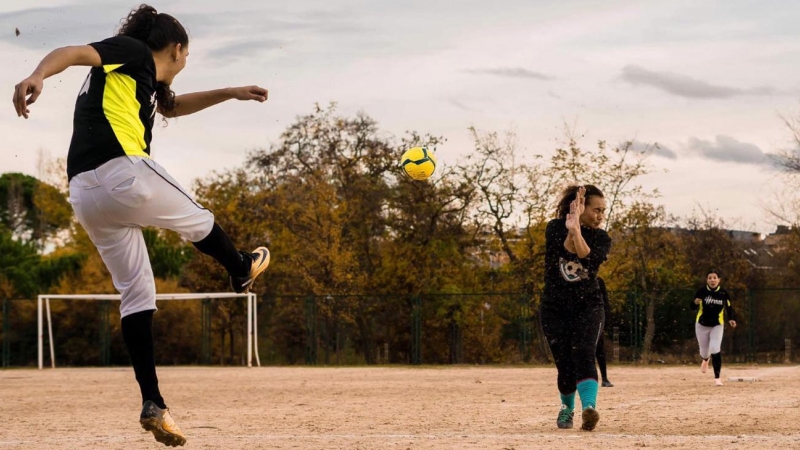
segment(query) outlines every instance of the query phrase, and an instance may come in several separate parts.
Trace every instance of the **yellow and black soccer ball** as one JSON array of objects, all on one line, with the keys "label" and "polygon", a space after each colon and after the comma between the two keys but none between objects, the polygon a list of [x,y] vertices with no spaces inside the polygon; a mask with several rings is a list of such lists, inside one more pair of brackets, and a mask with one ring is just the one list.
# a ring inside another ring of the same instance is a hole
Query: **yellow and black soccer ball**
[{"label": "yellow and black soccer ball", "polygon": [[402,156],[401,161],[401,167],[404,173],[415,180],[425,180],[432,176],[436,168],[436,159],[432,150],[425,146],[409,148]]}]

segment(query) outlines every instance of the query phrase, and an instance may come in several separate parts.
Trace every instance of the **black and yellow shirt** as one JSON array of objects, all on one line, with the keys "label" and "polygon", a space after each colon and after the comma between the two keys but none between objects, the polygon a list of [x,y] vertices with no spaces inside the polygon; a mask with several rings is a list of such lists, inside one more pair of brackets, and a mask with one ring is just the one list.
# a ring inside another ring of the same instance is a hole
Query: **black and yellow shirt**
[{"label": "black and yellow shirt", "polygon": [[[735,320],[735,315],[731,304],[731,300],[729,295],[720,285],[713,289],[707,286],[698,290],[695,295],[690,306],[692,310],[698,310],[696,318],[696,322],[703,326],[712,327],[723,324],[724,320],[723,314],[727,311],[728,320]],[[700,306],[693,302],[698,298],[702,300]]]},{"label": "black and yellow shirt", "polygon": [[67,160],[67,171],[69,179],[82,172],[93,169],[114,158],[125,155],[149,157],[153,123],[156,110],[156,69],[151,51],[142,41],[126,36],[116,36],[90,45],[100,54],[102,66],[92,68],[78,95],[74,112],[73,133]]}]

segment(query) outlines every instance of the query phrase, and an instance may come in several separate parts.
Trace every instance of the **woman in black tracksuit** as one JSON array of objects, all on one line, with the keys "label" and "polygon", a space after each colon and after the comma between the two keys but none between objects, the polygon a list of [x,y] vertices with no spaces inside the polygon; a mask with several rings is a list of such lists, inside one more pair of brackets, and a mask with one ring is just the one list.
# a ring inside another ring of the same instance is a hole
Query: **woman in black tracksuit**
[{"label": "woman in black tracksuit", "polygon": [[707,273],[706,286],[698,290],[690,306],[692,310],[697,310],[695,328],[700,354],[702,359],[701,368],[702,373],[706,373],[710,356],[714,371],[716,386],[723,386],[720,376],[722,362],[721,349],[724,327],[724,314],[727,314],[729,325],[734,328],[737,326],[730,296],[721,286],[721,279],[717,270],[711,270]]},{"label": "woman in black tracksuit", "polygon": [[600,228],[604,220],[606,203],[602,192],[596,186],[569,186],[564,192],[557,209],[557,218],[550,221],[546,229],[545,286],[540,311],[543,330],[553,355],[558,372],[558,388],[561,395],[562,406],[557,421],[558,428],[572,428],[575,392],[579,393],[582,404],[582,429],[589,431],[594,429],[599,419],[596,404],[598,385],[595,357],[598,339],[604,325],[604,308],[597,277],[598,268],[606,259],[611,243],[609,235]]}]

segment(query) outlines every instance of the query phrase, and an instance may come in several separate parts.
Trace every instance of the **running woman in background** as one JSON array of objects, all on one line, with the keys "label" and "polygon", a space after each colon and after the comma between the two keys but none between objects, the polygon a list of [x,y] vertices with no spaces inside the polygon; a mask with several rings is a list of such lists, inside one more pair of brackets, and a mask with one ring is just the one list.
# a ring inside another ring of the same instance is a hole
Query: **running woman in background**
[{"label": "running woman in background", "polygon": [[606,260],[611,244],[611,237],[601,228],[606,210],[606,202],[603,193],[595,186],[569,186],[564,192],[557,208],[557,218],[548,222],[546,229],[545,284],[540,310],[542,326],[557,368],[557,384],[561,399],[561,408],[556,422],[559,428],[572,428],[575,403],[575,392],[579,393],[582,406],[582,429],[590,431],[595,428],[599,420],[596,404],[598,390],[598,379],[595,364],[595,354],[599,337],[603,330],[604,316],[603,302],[597,278],[598,267]]},{"label": "running woman in background", "polygon": [[708,367],[708,361],[710,356],[713,366],[716,386],[723,386],[720,376],[722,363],[721,354],[721,346],[724,328],[724,314],[727,313],[728,321],[732,328],[736,327],[735,315],[729,294],[720,286],[721,278],[716,270],[712,270],[707,273],[706,286],[698,290],[690,306],[692,310],[697,310],[695,329],[698,342],[700,355],[702,359],[701,372],[706,374]]},{"label": "running woman in background", "polygon": [[614,385],[609,381],[607,373],[606,355],[605,350],[604,334],[610,315],[610,307],[609,298],[604,280],[598,276],[597,279],[600,290],[600,293],[603,301],[604,311],[604,327],[599,336],[596,352],[596,356],[597,364],[599,368],[602,381],[601,385],[604,387],[613,387]]},{"label": "running woman in background", "polygon": [[122,332],[142,395],[141,425],[165,445],[176,446],[185,444],[186,438],[172,418],[159,390],[155,367],[152,322],[156,307],[154,278],[141,228],[151,226],[173,230],[194,244],[197,249],[219,261],[228,271],[232,288],[236,293],[247,292],[255,279],[269,265],[270,253],[264,246],[249,252],[238,251],[209,210],[198,204],[151,156],[150,143],[156,110],[166,118],[191,114],[230,99],[267,101],[267,90],[257,86],[220,89],[176,96],[169,86],[185,66],[189,52],[187,31],[176,19],[145,4],[128,13],[116,36],[92,44],[59,48],[48,54],[30,76],[16,85],[12,101],[18,116],[29,117],[29,107],[41,94],[45,79],[73,66],[92,66],[78,94],[74,110],[73,133],[67,160],[70,200],[77,218],[98,250],[121,297],[120,311]]}]

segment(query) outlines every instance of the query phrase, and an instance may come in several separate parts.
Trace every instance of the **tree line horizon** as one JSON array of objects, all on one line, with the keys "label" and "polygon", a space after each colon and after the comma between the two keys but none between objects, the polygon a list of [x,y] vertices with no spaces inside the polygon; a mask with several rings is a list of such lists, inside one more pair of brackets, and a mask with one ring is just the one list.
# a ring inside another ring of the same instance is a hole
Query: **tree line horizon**
[{"label": "tree line horizon", "polygon": [[[639,148],[628,142],[613,147],[602,140],[586,150],[567,131],[565,142],[550,155],[522,159],[514,134],[468,129],[475,148],[468,155],[443,167],[427,182],[414,181],[403,175],[397,161],[405,148],[421,145],[436,146],[444,138],[411,132],[398,139],[386,137],[368,114],[341,117],[332,103],[297,118],[270,148],[249,151],[244,165],[198,177],[191,187],[197,201],[215,213],[215,218],[241,249],[268,244],[274,262],[253,290],[260,296],[301,295],[458,294],[480,292],[537,293],[543,285],[544,228],[564,187],[569,184],[596,184],[605,194],[608,206],[606,228],[613,240],[609,259],[600,272],[610,291],[635,291],[643,294],[648,315],[643,344],[649,350],[657,331],[652,313],[675,290],[701,287],[708,269],[720,270],[726,289],[795,287],[800,265],[797,203],[779,202],[774,215],[788,230],[773,271],[754,268],[739,244],[727,233],[725,220],[706,210],[681,219],[668,213],[659,202],[659,193],[642,188],[641,177],[657,169],[647,160],[654,147]],[[73,216],[61,159],[43,162],[40,178],[12,172],[0,175],[0,299],[34,298],[38,294],[116,293],[98,253]],[[159,292],[223,292],[229,290],[226,271],[172,232],[146,228],[145,234]],[[371,333],[369,316],[392,309],[392,305],[376,305],[354,296],[336,310],[321,309],[317,314],[345,322],[363,338]],[[216,304],[212,329],[220,337],[219,352],[234,354],[231,344],[240,328],[241,305]],[[444,298],[433,310],[443,320],[455,321],[452,302],[465,300],[456,296]],[[793,150],[776,155],[776,161],[787,171],[787,183],[794,181]],[[494,268],[483,261],[488,253],[501,254],[508,263]],[[64,312],[74,316],[70,326],[80,327],[81,307]],[[289,306],[276,316],[299,314]],[[676,233],[669,229],[679,225],[688,232]],[[538,310],[538,299],[531,298],[532,311]]]}]

